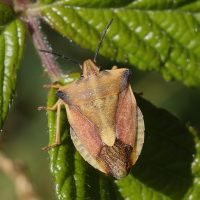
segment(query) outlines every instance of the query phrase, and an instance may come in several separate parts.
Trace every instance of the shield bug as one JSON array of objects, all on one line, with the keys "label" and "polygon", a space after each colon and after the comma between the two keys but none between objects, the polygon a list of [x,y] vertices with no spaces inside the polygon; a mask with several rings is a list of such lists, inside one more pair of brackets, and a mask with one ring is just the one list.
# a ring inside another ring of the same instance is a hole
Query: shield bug
[{"label": "shield bug", "polygon": [[[44,150],[60,144],[59,125],[60,109],[62,104],[65,106],[70,127],[70,131],[71,137],[76,148],[84,159],[95,168],[107,174],[115,179],[121,179],[128,175],[132,165],[134,165],[141,152],[144,140],[144,125],[143,116],[137,104],[130,85],[129,86],[129,81],[131,74],[131,70],[125,68],[119,69],[115,66],[110,70],[102,70],[96,63],[96,58],[103,38],[112,21],[112,19],[107,26],[102,36],[95,54],[94,60],[87,60],[81,65],[82,73],[80,78],[70,84],[62,86],[58,84],[50,86],[58,89],[55,94],[59,99],[53,107],[39,107],[39,109],[53,110],[57,110],[57,123],[56,142],[42,149]],[[43,50],[38,50],[42,52],[51,53],[63,57],[77,64],[79,64],[66,57],[56,53]]]}]

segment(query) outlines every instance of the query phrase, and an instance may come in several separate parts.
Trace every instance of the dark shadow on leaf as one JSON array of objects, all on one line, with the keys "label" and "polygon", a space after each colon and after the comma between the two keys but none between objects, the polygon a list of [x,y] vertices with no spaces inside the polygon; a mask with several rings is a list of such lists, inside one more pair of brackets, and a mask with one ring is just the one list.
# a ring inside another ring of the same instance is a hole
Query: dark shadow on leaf
[{"label": "dark shadow on leaf", "polygon": [[145,139],[144,144],[141,155],[135,165],[132,169],[131,174],[140,181],[147,186],[160,193],[162,193],[166,196],[177,200],[182,199],[192,185],[193,181],[193,176],[191,170],[193,159],[193,155],[196,153],[193,134],[174,116],[167,111],[163,109],[159,109],[154,106],[149,102],[145,100],[140,97],[137,98],[138,105],[143,113],[145,124]]}]

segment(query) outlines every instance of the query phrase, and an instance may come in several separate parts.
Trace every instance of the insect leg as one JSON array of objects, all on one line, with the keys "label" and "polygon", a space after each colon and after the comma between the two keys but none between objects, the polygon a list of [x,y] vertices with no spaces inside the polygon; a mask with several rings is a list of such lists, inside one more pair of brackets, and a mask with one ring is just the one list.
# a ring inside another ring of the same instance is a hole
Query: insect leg
[{"label": "insect leg", "polygon": [[42,110],[42,109],[55,111],[57,109],[58,105],[58,104],[62,104],[61,100],[59,99],[53,107],[42,107],[44,106],[38,107],[38,110]]},{"label": "insect leg", "polygon": [[43,109],[55,111],[57,108],[57,114],[56,129],[56,141],[50,145],[46,146],[47,147],[42,148],[42,152],[43,151],[47,149],[55,146],[59,144],[60,144],[60,130],[59,126],[60,116],[60,112],[61,106],[63,103],[61,102],[63,101],[59,99],[53,107],[41,107],[37,108],[40,110]]},{"label": "insect leg", "polygon": [[47,89],[52,88],[58,88],[58,89],[62,86],[59,84],[55,84],[57,85],[43,85],[43,88]]}]

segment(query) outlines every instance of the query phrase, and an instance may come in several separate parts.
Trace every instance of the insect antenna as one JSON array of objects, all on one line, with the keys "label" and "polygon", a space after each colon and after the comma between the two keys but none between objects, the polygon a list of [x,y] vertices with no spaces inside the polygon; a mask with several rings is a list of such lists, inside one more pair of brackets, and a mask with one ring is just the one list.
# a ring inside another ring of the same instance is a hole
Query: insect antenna
[{"label": "insect antenna", "polygon": [[96,64],[96,58],[100,48],[100,46],[105,35],[107,31],[113,20],[114,19],[111,19],[103,33],[98,45],[96,52],[95,51],[94,61]]},{"label": "insect antenna", "polygon": [[70,61],[78,65],[82,68],[81,66],[82,65],[73,60],[63,55],[53,52],[45,50],[38,49],[38,51],[46,53],[49,53],[60,57],[68,60],[69,61]]}]

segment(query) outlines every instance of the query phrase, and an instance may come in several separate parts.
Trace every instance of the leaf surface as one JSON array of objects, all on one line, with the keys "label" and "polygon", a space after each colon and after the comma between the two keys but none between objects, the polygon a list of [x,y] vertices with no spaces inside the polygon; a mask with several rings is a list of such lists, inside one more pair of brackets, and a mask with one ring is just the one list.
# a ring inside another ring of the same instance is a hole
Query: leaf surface
[{"label": "leaf surface", "polygon": [[23,23],[18,19],[13,19],[13,10],[8,6],[4,4],[0,4],[0,60],[0,114],[1,112],[0,119],[0,127],[2,127],[4,123],[10,106],[12,102],[13,95],[16,85],[16,79],[17,73],[19,66],[23,53],[25,37],[25,28]]},{"label": "leaf surface", "polygon": [[78,0],[74,1],[60,1],[44,0],[34,9],[42,11],[43,17],[49,25],[58,31],[63,35],[73,40],[81,46],[95,52],[102,33],[112,17],[114,20],[107,33],[100,49],[100,54],[108,58],[122,62],[128,62],[139,69],[146,70],[155,70],[160,73],[167,80],[171,80],[175,79],[189,86],[200,86],[200,42],[199,23],[200,19],[198,11],[200,7],[198,1],[174,1],[170,0],[160,1],[156,0],[152,1],[148,0],[136,1],[109,1],[104,5],[96,6],[100,1],[82,1]]},{"label": "leaf surface", "polygon": [[0,26],[1,24],[0,29],[0,33],[6,26],[6,24],[7,26],[9,22],[14,19],[15,16],[14,11],[10,6],[6,5],[7,4],[0,3]]}]

